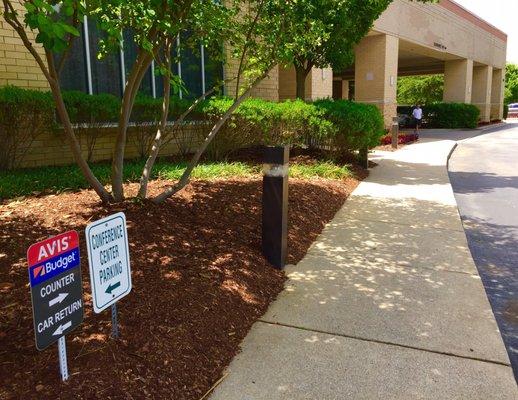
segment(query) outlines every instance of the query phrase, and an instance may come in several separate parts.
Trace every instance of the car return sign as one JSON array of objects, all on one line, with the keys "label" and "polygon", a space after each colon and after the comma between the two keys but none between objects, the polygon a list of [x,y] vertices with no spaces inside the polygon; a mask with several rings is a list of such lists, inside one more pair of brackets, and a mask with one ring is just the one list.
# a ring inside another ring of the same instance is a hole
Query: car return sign
[{"label": "car return sign", "polygon": [[131,278],[128,240],[125,215],[121,212],[89,224],[86,229],[86,236],[89,261],[90,276],[92,289],[93,306],[95,313],[100,313],[131,292]]},{"label": "car return sign", "polygon": [[83,310],[79,247],[79,239],[76,231],[70,231],[31,245],[27,252],[29,278],[30,282],[33,311],[36,346],[39,350],[43,350],[71,331],[83,321]]}]

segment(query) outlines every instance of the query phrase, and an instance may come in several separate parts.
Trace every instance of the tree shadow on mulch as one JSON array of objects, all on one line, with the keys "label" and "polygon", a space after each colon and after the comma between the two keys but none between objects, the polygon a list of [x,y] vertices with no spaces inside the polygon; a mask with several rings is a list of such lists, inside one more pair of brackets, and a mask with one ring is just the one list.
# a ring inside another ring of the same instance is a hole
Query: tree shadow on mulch
[{"label": "tree shadow on mulch", "polygon": [[[91,191],[48,196],[0,206],[0,382],[0,398],[49,399],[127,399],[156,398],[199,399],[221,375],[239,349],[239,345],[251,326],[283,288],[285,275],[268,265],[260,252],[261,180],[234,180],[236,181],[194,182],[178,196],[161,205],[128,203],[110,207],[101,207]],[[85,311],[84,323],[66,338],[71,379],[66,383],[60,383],[56,345],[40,353],[35,349],[25,253],[30,244],[69,229],[76,229],[80,234]],[[97,314],[92,312],[84,230],[87,223],[120,210],[127,215],[133,285],[133,291],[118,303],[121,339],[110,340],[110,311]],[[343,182],[290,180],[289,263],[298,263],[327,222],[333,217],[358,182],[352,179]],[[155,182],[150,189],[158,191],[160,184]]]}]

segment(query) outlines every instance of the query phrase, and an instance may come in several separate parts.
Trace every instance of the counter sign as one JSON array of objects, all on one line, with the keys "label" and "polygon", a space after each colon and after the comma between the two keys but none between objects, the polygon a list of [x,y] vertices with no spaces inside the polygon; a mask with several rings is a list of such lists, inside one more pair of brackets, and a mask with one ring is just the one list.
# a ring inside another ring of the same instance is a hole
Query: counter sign
[{"label": "counter sign", "polygon": [[37,350],[43,350],[79,325],[83,319],[83,308],[79,248],[79,239],[76,231],[70,231],[31,245],[27,253],[29,278],[33,308],[35,338]]},{"label": "counter sign", "polygon": [[90,277],[92,289],[93,306],[96,313],[101,312],[131,292],[131,279],[128,240],[125,215],[121,212],[89,224],[86,229],[86,235],[89,260]]}]

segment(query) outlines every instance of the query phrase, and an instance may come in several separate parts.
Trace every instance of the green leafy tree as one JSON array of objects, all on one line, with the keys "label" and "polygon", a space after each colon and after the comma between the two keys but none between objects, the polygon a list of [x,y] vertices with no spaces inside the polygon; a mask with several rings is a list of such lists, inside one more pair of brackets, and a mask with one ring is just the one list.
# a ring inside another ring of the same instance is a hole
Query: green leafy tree
[{"label": "green leafy tree", "polygon": [[[125,148],[130,115],[142,80],[152,61],[156,60],[162,73],[168,70],[167,65],[168,61],[160,56],[165,48],[171,49],[171,40],[186,29],[199,35],[204,42],[227,39],[234,28],[242,22],[247,23],[249,18],[231,20],[237,16],[237,10],[241,9],[244,0],[232,0],[224,3],[202,0],[137,0],[129,2],[120,0],[94,0],[90,1],[66,0],[59,3],[53,0],[33,0],[21,2],[22,10],[16,0],[1,0],[3,5],[2,15],[7,23],[12,26],[40,67],[48,82],[54,99],[58,115],[76,161],[86,179],[99,196],[103,202],[122,201],[124,197],[122,175]],[[119,48],[122,42],[122,32],[127,29],[131,30],[137,47],[136,60],[129,72],[120,109],[118,123],[118,133],[113,153],[111,187],[111,193],[104,187],[93,173],[81,153],[81,149],[64,102],[59,82],[59,75],[73,42],[79,34],[84,17],[96,20],[102,33],[100,57]],[[165,72],[168,89],[182,85],[179,78],[169,73]],[[265,49],[271,45],[266,44],[260,47]],[[35,44],[41,45],[42,51]],[[240,40],[232,40],[238,44]]]},{"label": "green leafy tree", "polygon": [[397,98],[398,104],[409,105],[413,105],[420,104],[425,105],[443,101],[444,83],[444,75],[423,75],[421,76],[416,76],[400,77],[398,80],[398,89]]},{"label": "green leafy tree", "polygon": [[[341,70],[351,65],[354,60],[354,47],[370,30],[374,22],[394,0],[298,0],[296,1],[286,1],[284,8],[286,23],[286,31],[291,39],[287,44],[284,55],[284,65],[294,64],[296,74],[296,97],[304,99],[305,95],[305,79],[313,67],[323,68],[330,67],[336,70]],[[436,0],[416,0],[422,2],[433,2]]]},{"label": "green leafy tree", "polygon": [[[48,82],[53,96],[57,111],[74,157],[85,178],[104,202],[110,201],[112,197],[95,176],[92,172],[82,155],[79,141],[76,136],[64,103],[59,83],[59,72],[63,66],[67,51],[69,50],[75,37],[79,36],[79,27],[87,12],[85,1],[65,0],[57,8],[54,1],[35,0],[21,3],[26,11],[19,10],[18,3],[11,0],[2,0],[3,8],[3,16],[5,20],[17,33],[27,49],[34,58]],[[43,46],[43,56],[38,50],[33,41]],[[56,62],[56,56],[61,54],[61,58]],[[36,39],[31,39],[34,34]]]},{"label": "green leafy tree", "polygon": [[[121,0],[64,0],[59,3],[53,0],[33,0],[21,2],[23,10],[18,7],[18,1],[2,0],[4,19],[17,33],[27,49],[34,58],[48,81],[65,134],[68,138],[73,155],[84,176],[103,202],[119,201],[123,200],[122,171],[129,118],[135,98],[144,75],[166,38],[174,36],[188,25],[196,27],[201,26],[201,20],[209,21],[208,26],[212,27],[222,20],[213,2],[207,2],[203,0],[179,0],[171,1],[147,0],[126,2]],[[112,175],[112,194],[107,190],[94,175],[81,153],[80,145],[71,123],[63,98],[59,82],[59,75],[74,40],[78,35],[85,16],[97,20],[103,37],[100,56],[120,47],[122,40],[122,30],[132,28],[138,49],[136,61],[129,72],[119,115],[118,134],[113,154]],[[34,42],[43,46],[43,54],[37,50]]]},{"label": "green leafy tree", "polygon": [[506,67],[505,88],[505,98],[504,103],[507,104],[514,103],[518,102],[518,65],[509,63]]},{"label": "green leafy tree", "polygon": [[[123,97],[112,164],[112,189],[114,200],[119,201],[124,200],[123,183],[123,168],[128,126],[135,99],[143,79],[153,60],[157,62],[159,71],[164,77],[165,96],[163,110],[169,110],[169,94],[171,87],[175,90],[182,86],[180,78],[171,72],[171,50],[176,37],[188,29],[195,36],[199,36],[204,42],[225,40],[231,32],[228,27],[232,25],[231,20],[236,14],[235,10],[239,7],[240,1],[228,2],[227,6],[219,2],[200,0],[145,0],[139,1],[99,0],[96,4],[95,12],[102,28],[107,35],[101,47],[105,53],[119,47],[122,40],[121,35],[124,30],[131,30],[137,50],[136,60],[128,75]],[[167,115],[166,113],[159,126],[165,126]]]},{"label": "green leafy tree", "polygon": [[[249,95],[253,87],[267,77],[272,68],[282,60],[291,37],[286,29],[286,12],[287,2],[283,0],[247,0],[244,5],[236,1],[238,12],[232,22],[231,27],[233,34],[228,36],[227,44],[231,49],[230,59],[239,60],[236,77],[226,79],[235,80],[236,91],[231,105],[219,118],[209,131],[202,143],[195,152],[179,180],[153,199],[157,203],[162,202],[179,191],[186,186],[194,169],[203,154],[227,121]],[[143,193],[142,189],[144,174],[150,174],[146,169],[149,163],[156,155],[161,142],[159,135],[157,135],[141,181],[140,197]],[[198,102],[210,93],[211,89],[192,104],[174,123],[179,123],[187,114],[193,110]]]}]

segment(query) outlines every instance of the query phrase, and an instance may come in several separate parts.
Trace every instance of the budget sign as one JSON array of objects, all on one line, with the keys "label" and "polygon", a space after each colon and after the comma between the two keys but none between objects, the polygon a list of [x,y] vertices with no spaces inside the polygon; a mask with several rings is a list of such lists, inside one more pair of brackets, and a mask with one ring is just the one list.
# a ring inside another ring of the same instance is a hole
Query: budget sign
[{"label": "budget sign", "polygon": [[129,259],[129,250],[125,215],[121,212],[89,224],[86,229],[87,244],[94,311],[99,313],[131,292],[131,277]]},{"label": "budget sign", "polygon": [[82,322],[83,318],[82,286],[81,281],[79,246],[79,239],[76,231],[70,231],[31,245],[27,253],[29,278],[31,290],[36,347],[41,351],[72,330]]}]

